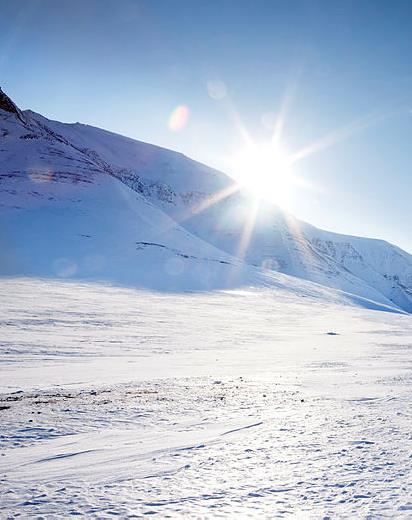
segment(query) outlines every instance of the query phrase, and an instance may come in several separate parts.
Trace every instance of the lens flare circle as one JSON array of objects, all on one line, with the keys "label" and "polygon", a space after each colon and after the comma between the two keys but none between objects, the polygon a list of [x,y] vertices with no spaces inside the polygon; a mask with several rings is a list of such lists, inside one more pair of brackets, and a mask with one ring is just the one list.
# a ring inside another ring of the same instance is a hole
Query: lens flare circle
[{"label": "lens flare circle", "polygon": [[189,109],[186,105],[178,105],[172,112],[169,118],[168,122],[168,126],[171,131],[176,132],[180,131],[186,126],[189,119],[190,114]]},{"label": "lens flare circle", "polygon": [[224,99],[227,95],[227,88],[225,84],[225,83],[220,80],[216,80],[212,81],[208,81],[207,84],[207,88],[208,94],[210,98],[216,100],[220,100]]}]

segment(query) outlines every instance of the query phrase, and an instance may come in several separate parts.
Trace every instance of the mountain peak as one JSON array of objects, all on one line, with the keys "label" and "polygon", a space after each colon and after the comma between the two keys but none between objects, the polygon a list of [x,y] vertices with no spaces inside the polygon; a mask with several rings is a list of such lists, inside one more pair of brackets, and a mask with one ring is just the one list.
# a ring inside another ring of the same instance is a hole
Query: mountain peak
[{"label": "mountain peak", "polygon": [[12,113],[16,115],[18,119],[24,123],[24,119],[19,108],[16,105],[4,92],[0,86],[0,109],[1,109],[7,112]]}]

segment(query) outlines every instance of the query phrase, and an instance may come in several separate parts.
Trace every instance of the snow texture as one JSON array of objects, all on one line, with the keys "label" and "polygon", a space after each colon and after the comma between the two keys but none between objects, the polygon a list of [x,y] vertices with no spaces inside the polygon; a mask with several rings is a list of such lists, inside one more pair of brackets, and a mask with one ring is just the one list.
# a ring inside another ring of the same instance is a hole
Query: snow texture
[{"label": "snow texture", "polygon": [[185,294],[150,292],[92,284],[29,279],[8,279],[0,283],[2,307],[2,348],[0,410],[2,427],[0,457],[0,517],[5,518],[66,518],[76,514],[87,518],[140,517],[149,514],[175,518],[257,517],[262,518],[410,518],[412,503],[410,477],[411,363],[412,327],[411,316],[336,305],[318,298],[281,294],[270,289],[247,289]]}]

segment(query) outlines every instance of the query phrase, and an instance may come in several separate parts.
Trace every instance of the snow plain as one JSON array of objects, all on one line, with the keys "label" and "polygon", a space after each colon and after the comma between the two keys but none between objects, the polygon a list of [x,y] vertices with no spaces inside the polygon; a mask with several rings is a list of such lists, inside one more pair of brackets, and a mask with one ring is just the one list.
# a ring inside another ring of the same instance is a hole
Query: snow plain
[{"label": "snow plain", "polygon": [[412,316],[362,308],[299,292],[249,287],[207,292],[159,292],[128,289],[94,283],[10,278],[0,280],[1,321],[0,408],[0,518],[66,518],[75,514],[90,518],[138,518],[155,513],[162,518],[276,517],[313,518],[411,518],[411,380]]}]

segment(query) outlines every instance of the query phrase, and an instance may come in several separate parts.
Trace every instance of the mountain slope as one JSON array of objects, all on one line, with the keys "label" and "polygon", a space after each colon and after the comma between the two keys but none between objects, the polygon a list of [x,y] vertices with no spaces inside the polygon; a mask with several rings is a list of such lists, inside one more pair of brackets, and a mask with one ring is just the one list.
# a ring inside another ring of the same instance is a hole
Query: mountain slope
[{"label": "mountain slope", "polygon": [[[33,137],[27,138],[27,129],[9,115],[3,115],[2,122],[3,132],[8,131],[1,143],[2,166],[0,180],[1,247],[0,270],[2,275],[48,276],[77,277],[110,281],[164,289],[206,289],[228,286],[253,279],[253,270],[187,232],[140,195],[135,193],[118,180],[102,171],[82,154],[60,141],[29,126],[31,131],[37,130]],[[228,274],[229,268],[233,268],[233,279]]]},{"label": "mountain slope", "polygon": [[[412,256],[385,242],[335,234],[320,230],[299,221],[270,204],[260,205],[252,226],[248,225],[254,212],[251,200],[244,194],[237,192],[216,198],[217,203],[208,205],[216,194],[229,194],[233,183],[229,177],[177,153],[85,125],[54,122],[30,111],[21,111],[3,93],[0,99],[0,207],[2,211],[2,235],[3,251],[0,268],[2,273],[45,274],[50,273],[102,278],[127,283],[172,288],[208,288],[236,285],[258,277],[261,283],[273,283],[277,271],[339,289],[374,301],[412,311]],[[41,258],[43,251],[53,251],[53,263]],[[238,265],[229,277],[227,265]],[[233,257],[244,260],[253,267],[248,268]],[[50,267],[55,262],[67,267]],[[257,274],[262,268],[270,274]],[[91,256],[95,261],[84,261]]]}]

